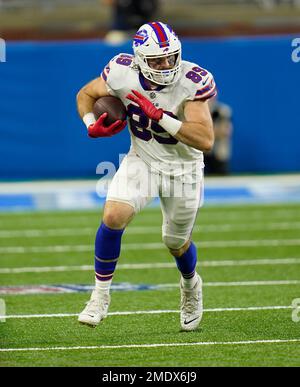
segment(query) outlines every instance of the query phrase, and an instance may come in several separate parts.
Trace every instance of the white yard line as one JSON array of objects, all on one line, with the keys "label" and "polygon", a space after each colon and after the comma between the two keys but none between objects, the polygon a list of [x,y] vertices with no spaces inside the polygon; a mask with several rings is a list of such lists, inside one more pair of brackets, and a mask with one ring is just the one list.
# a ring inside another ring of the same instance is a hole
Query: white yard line
[{"label": "white yard line", "polygon": [[[300,222],[275,222],[266,224],[258,223],[254,224],[252,223],[228,224],[214,225],[216,224],[198,225],[194,227],[193,233],[212,233],[216,232],[223,233],[235,231],[259,231],[290,230],[300,229]],[[86,227],[84,228],[66,228],[44,229],[5,230],[0,230],[0,238],[14,238],[23,237],[32,238],[55,237],[73,236],[82,235],[94,235],[97,229],[90,227]],[[132,235],[139,234],[156,234],[161,232],[161,226],[154,226],[128,227],[126,230],[126,234]]]},{"label": "white yard line", "polygon": [[94,266],[90,265],[84,265],[80,266],[56,266],[34,267],[30,267],[8,268],[1,268],[0,270],[0,274],[12,274],[29,273],[33,273],[54,272],[59,272],[80,271],[89,271],[94,269]]},{"label": "white yard line", "polygon": [[[259,247],[263,246],[267,247],[274,246],[300,246],[300,239],[261,239],[259,240],[237,240],[209,241],[195,242],[195,246],[202,248],[224,248],[229,247],[233,248],[244,247]],[[0,247],[0,253],[5,254],[43,253],[51,253],[74,252],[88,252],[94,250],[94,246],[90,244],[88,245],[68,245],[34,246],[4,246]],[[125,243],[121,246],[123,251],[136,250],[158,250],[166,248],[163,243],[154,243]]]},{"label": "white yard line", "polygon": [[[224,287],[245,286],[268,286],[279,285],[277,286],[284,285],[298,285],[300,284],[300,280],[269,280],[265,281],[261,280],[263,281],[247,281],[217,282],[204,282],[203,285],[205,287]],[[171,283],[167,284],[158,284],[159,288],[169,288],[178,287],[178,283]]]},{"label": "white yard line", "polygon": [[84,235],[88,235],[92,233],[96,234],[96,228],[86,227],[88,228],[67,228],[45,229],[41,229],[7,230],[0,230],[0,238],[7,238],[26,237],[31,238],[48,237],[71,236]]},{"label": "white yard line", "polygon": [[[98,211],[94,209],[88,210],[60,211],[62,210],[54,211],[38,212],[34,213],[26,211],[21,211],[9,213],[4,212],[0,212],[0,221],[8,222],[15,219],[23,221],[32,220],[36,221],[45,220],[50,221],[60,219],[64,220],[64,222],[69,220],[73,222],[75,220],[86,220],[91,217],[97,218],[97,216],[101,217],[102,213],[102,209],[100,207]],[[252,205],[245,209],[244,204],[240,206],[230,206],[230,216],[233,217],[245,214],[245,215],[249,214],[253,216],[261,216],[261,211],[267,210],[271,215],[282,216],[283,214],[290,215],[295,215],[295,208],[290,208],[282,209],[281,204],[272,209],[272,205],[261,203],[261,209],[256,208],[253,210]],[[215,216],[222,217],[228,213],[225,206],[222,208],[218,208],[218,210],[206,208],[201,210],[201,215],[206,216]],[[155,217],[162,212],[159,207],[145,208],[138,218],[143,218]]]},{"label": "white yard line", "polygon": [[288,285],[298,285],[300,284],[300,280],[271,280],[269,281],[250,281],[230,282],[205,282],[203,286],[215,287],[219,287],[224,286],[224,287],[231,286],[259,286]]},{"label": "white yard line", "polygon": [[[247,311],[254,311],[275,310],[279,310],[290,309],[293,307],[290,305],[288,306],[271,306],[251,307],[229,308],[220,308],[204,309],[204,313],[213,312],[224,312]],[[54,314],[42,314],[14,315],[0,316],[0,318],[13,319],[21,319],[42,318],[55,318],[74,317],[78,316],[78,313],[69,313],[65,314],[59,313]],[[129,315],[152,314],[159,314],[178,313],[181,311],[177,310],[145,310],[143,311],[120,311],[108,313],[108,315],[112,316]]]},{"label": "white yard line", "polygon": [[[241,266],[280,265],[289,265],[293,264],[296,265],[300,264],[300,258],[270,258],[264,259],[242,260],[220,260],[202,261],[198,262],[198,267],[218,267],[237,266]],[[95,270],[93,265],[81,265],[73,266],[69,266],[51,266],[29,267],[4,268],[0,268],[0,274],[9,274],[32,273],[55,272],[85,271]],[[118,270],[133,270],[156,269],[176,269],[176,264],[173,262],[169,262],[155,263],[122,264],[118,264]]]},{"label": "white yard line", "polygon": [[182,343],[164,343],[142,344],[115,345],[90,346],[62,347],[47,347],[25,348],[6,348],[0,349],[0,352],[40,351],[62,351],[67,350],[71,351],[76,350],[85,350],[124,349],[154,348],[163,347],[181,347],[186,346],[190,347],[197,346],[205,346],[228,345],[242,345],[265,344],[295,343],[300,343],[300,338],[298,339],[284,339],[262,340],[235,341],[223,342],[204,342]]},{"label": "white yard line", "polygon": [[[230,211],[211,211],[206,208],[204,211],[200,210],[198,218],[201,222],[201,219],[207,219],[210,221],[223,221],[238,220],[242,217],[247,217],[247,220],[265,220],[264,214],[265,208],[268,212],[268,218],[275,218],[284,219],[291,218],[294,220],[300,220],[300,212],[295,209],[280,209],[271,211],[268,204],[262,204],[262,210],[256,210],[249,209],[245,210],[239,210],[237,207],[235,208],[230,207]],[[56,225],[61,220],[63,224],[70,222],[72,225],[77,224],[87,223],[90,217],[95,218],[96,213],[93,211],[87,212],[86,215],[76,214],[75,212],[71,214],[66,211],[61,212],[57,212],[54,216],[53,212],[44,214],[44,216],[41,216],[42,213],[33,214],[33,215],[27,212],[13,213],[8,215],[0,212],[0,225],[3,229],[5,225],[10,224],[15,225],[16,219],[19,224],[23,223],[28,226],[29,224],[36,223],[45,225],[46,224],[52,224]],[[155,212],[146,210],[139,215],[139,219],[144,222],[148,222],[154,218],[160,217],[160,209],[158,208]],[[101,212],[99,209],[99,223],[101,219]]]}]

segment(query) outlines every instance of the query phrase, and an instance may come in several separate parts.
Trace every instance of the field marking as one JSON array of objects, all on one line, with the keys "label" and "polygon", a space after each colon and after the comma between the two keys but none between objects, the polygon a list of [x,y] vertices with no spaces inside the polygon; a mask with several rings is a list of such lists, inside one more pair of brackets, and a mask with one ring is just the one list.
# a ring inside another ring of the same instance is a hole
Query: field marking
[{"label": "field marking", "polygon": [[[204,309],[203,312],[207,313],[212,312],[224,312],[247,311],[257,311],[272,310],[276,310],[291,309],[292,305],[287,306],[269,306],[253,307],[217,308]],[[39,314],[17,315],[6,315],[5,318],[8,319],[21,319],[42,318],[56,318],[71,317],[75,317],[79,315],[78,313],[69,313],[65,314],[59,313],[54,314]],[[160,314],[177,313],[181,312],[178,310],[146,310],[142,311],[120,311],[108,313],[109,316],[135,315],[148,314]]]},{"label": "field marking", "polygon": [[[248,219],[258,218],[263,220],[262,212],[267,212],[269,217],[288,218],[291,216],[294,218],[298,215],[298,219],[300,216],[300,211],[298,214],[299,207],[282,209],[274,209],[274,206],[267,203],[260,203],[260,209],[253,210],[251,203],[245,210],[245,204],[241,204],[241,210],[236,206],[230,206],[226,211],[222,210],[227,207],[219,206],[223,208],[219,210],[210,211],[208,207],[199,212],[199,219],[204,218],[208,218],[211,220],[219,220],[240,219],[241,216],[245,216]],[[78,222],[86,222],[91,216],[96,221],[101,219],[102,212],[100,208],[99,211],[95,210],[87,210],[84,216],[75,212],[71,213],[68,211],[57,211],[56,216],[53,216],[53,211],[31,215],[28,211],[8,213],[0,213],[0,224],[3,223],[14,223],[15,219],[19,222],[20,220],[27,224],[32,221],[47,224],[61,220],[65,223],[69,221],[72,223],[76,220]],[[148,211],[148,209],[144,210],[140,217],[148,220],[162,214],[160,208],[155,208]],[[276,207],[281,207],[286,203],[280,204]]]},{"label": "field marking", "polygon": [[[66,293],[70,294],[91,292],[93,288],[93,285],[89,285],[63,284],[59,285],[42,285],[8,286],[0,286],[0,294],[3,295],[13,296],[19,295],[48,294],[62,294]],[[269,286],[296,285],[300,285],[300,280],[272,280],[268,281],[258,281],[212,282],[204,282],[203,287],[230,287],[253,286]],[[152,284],[145,284],[117,283],[112,285],[112,291],[152,291],[163,290],[178,289],[179,285],[178,283]]]},{"label": "field marking", "polygon": [[[199,267],[219,267],[242,266],[277,265],[289,265],[293,264],[297,265],[300,264],[300,258],[261,258],[263,259],[243,260],[221,260],[201,261],[196,265]],[[5,268],[0,268],[0,274],[10,274],[33,273],[54,272],[87,271],[95,270],[93,265],[77,265],[71,266],[64,265],[66,266],[51,266],[29,267]],[[130,270],[159,269],[163,268],[168,269],[177,269],[175,262],[163,262],[161,263],[119,264],[118,265],[118,270]]]},{"label": "field marking", "polygon": [[300,342],[300,338],[298,339],[283,339],[261,340],[255,340],[223,342],[203,342],[181,343],[164,343],[142,344],[113,345],[89,346],[63,347],[47,347],[25,348],[4,348],[0,349],[0,352],[6,352],[29,351],[53,351],[74,350],[113,349],[123,349],[146,348],[169,347],[198,346],[205,346],[228,345],[240,345],[263,344],[292,343],[296,343]]},{"label": "field marking", "polygon": [[[273,222],[264,224],[260,223],[252,224],[243,223],[237,224],[228,224],[214,225],[216,224],[199,225],[195,226],[193,230],[194,233],[217,232],[223,233],[235,231],[263,231],[267,230],[271,231],[278,230],[291,230],[300,229],[300,222]],[[91,227],[87,227],[83,228],[66,228],[44,229],[6,230],[0,230],[0,238],[9,238],[24,237],[33,238],[69,236],[86,235],[95,235],[96,229]],[[126,234],[131,235],[142,234],[153,234],[160,233],[161,225],[156,226],[127,227]]]},{"label": "field marking", "polygon": [[[236,240],[210,241],[194,242],[197,247],[204,248],[224,248],[229,247],[233,248],[244,247],[259,247],[266,246],[264,247],[275,246],[296,246],[300,245],[300,239],[263,239],[261,240]],[[94,247],[91,243],[87,245],[63,245],[41,246],[4,246],[0,247],[0,253],[5,254],[43,253],[82,252],[90,252],[94,250]],[[121,246],[123,251],[138,250],[155,250],[166,249],[166,246],[162,243],[152,242],[154,243],[125,243]]]},{"label": "field marking", "polygon": [[[203,285],[205,287],[216,287],[247,286],[263,286],[284,285],[298,285],[300,284],[300,280],[271,280],[269,281],[244,281],[222,282],[204,282]],[[159,286],[160,288],[171,287],[178,287],[178,284],[173,284],[169,283],[171,284],[160,284]]]}]

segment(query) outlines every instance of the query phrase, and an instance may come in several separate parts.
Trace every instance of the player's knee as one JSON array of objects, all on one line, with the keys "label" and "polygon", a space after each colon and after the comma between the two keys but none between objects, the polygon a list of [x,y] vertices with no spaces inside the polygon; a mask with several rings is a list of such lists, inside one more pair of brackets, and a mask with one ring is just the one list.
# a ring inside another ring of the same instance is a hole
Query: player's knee
[{"label": "player's knee", "polygon": [[103,217],[103,221],[106,226],[113,229],[121,229],[125,228],[133,216],[133,211],[127,211],[129,210],[122,211],[122,208],[106,206]]},{"label": "player's knee", "polygon": [[123,225],[116,213],[112,212],[114,211],[108,211],[103,217],[103,223],[108,227],[114,229],[121,229]]},{"label": "player's knee", "polygon": [[177,249],[173,249],[169,248],[170,253],[175,257],[180,257],[187,251],[189,247],[191,242],[189,241],[191,240],[189,240],[185,242],[184,245]]},{"label": "player's knee", "polygon": [[182,255],[188,248],[190,243],[189,239],[188,242],[185,237],[168,236],[164,235],[163,237],[163,241],[168,248],[171,254],[174,256],[178,257]]}]

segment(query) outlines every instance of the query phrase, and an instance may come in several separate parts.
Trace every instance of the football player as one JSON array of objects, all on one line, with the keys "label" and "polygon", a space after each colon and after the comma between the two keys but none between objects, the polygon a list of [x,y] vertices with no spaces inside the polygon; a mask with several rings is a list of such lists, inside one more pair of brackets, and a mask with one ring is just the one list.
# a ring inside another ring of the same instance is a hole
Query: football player
[{"label": "football player", "polygon": [[126,227],[135,215],[144,208],[154,195],[159,195],[163,217],[162,236],[164,243],[174,257],[180,274],[181,307],[180,320],[182,329],[188,331],[197,329],[202,317],[202,279],[196,271],[197,251],[191,237],[198,209],[201,205],[203,193],[203,151],[208,151],[213,147],[214,138],[212,121],[207,101],[216,95],[216,87],[212,74],[197,64],[182,60],[181,55],[181,43],[171,27],[161,22],[151,22],[141,26],[133,40],[133,54],[119,54],[110,61],[104,69],[100,77],[92,81],[82,88],[77,95],[78,111],[87,127],[89,137],[101,137],[114,135],[125,127],[126,122],[118,121],[107,127],[104,123],[107,112],[96,120],[92,111],[93,105],[98,98],[111,95],[121,99],[128,111],[128,125],[131,137],[131,148],[114,177],[108,191],[102,221],[97,233],[95,243],[95,288],[87,305],[78,317],[80,323],[96,326],[107,315],[110,302],[110,287],[120,252],[122,235]]}]

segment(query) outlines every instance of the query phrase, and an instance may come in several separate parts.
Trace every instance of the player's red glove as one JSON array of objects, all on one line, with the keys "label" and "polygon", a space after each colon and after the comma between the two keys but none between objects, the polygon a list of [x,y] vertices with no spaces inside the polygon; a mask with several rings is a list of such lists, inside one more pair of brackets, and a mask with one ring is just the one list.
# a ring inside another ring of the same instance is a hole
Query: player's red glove
[{"label": "player's red glove", "polygon": [[94,124],[90,125],[88,128],[88,133],[89,137],[95,138],[100,137],[110,137],[116,134],[124,129],[127,123],[127,121],[118,120],[109,126],[105,126],[104,123],[105,118],[107,117],[108,113],[103,113]]},{"label": "player's red glove", "polygon": [[163,109],[157,109],[149,100],[136,90],[132,90],[133,94],[129,94],[125,97],[139,105],[144,112],[149,118],[153,120],[158,121],[162,118],[164,112]]}]

